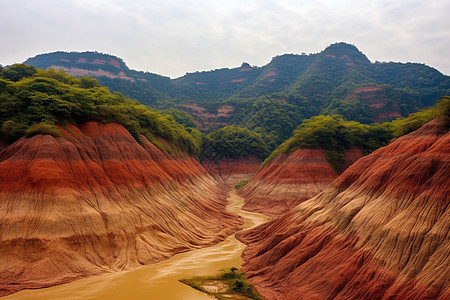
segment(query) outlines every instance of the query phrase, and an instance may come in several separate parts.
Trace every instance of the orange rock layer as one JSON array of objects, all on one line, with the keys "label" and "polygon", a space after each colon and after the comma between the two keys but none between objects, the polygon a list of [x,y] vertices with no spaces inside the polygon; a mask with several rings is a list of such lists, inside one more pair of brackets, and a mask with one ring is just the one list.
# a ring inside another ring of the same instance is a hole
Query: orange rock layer
[{"label": "orange rock layer", "polygon": [[[338,175],[332,166],[327,160],[325,151],[322,149],[299,149],[290,155],[281,154],[254,176],[249,183],[239,190],[239,195],[245,198],[245,202],[244,209],[261,213],[272,216],[277,216],[285,213],[302,202],[316,195],[329,185]],[[362,151],[356,148],[346,151],[346,157],[349,165],[362,156]]]},{"label": "orange rock layer", "polygon": [[249,180],[257,173],[262,162],[262,160],[255,156],[250,156],[248,157],[241,157],[237,159],[222,159],[214,161],[205,159],[202,163],[209,172],[214,175],[214,177],[225,182],[230,185],[233,185],[245,180]]},{"label": "orange rock layer", "polygon": [[439,134],[436,120],[415,132],[405,136],[359,160],[350,167],[319,195],[301,204],[277,219],[240,234],[239,238],[249,245],[243,255],[245,261],[244,269],[260,293],[267,299],[450,299],[450,137],[450,133]]},{"label": "orange rock layer", "polygon": [[226,212],[226,191],[224,186],[217,183],[197,161],[190,157],[174,158],[160,151],[144,137],[142,146],[120,125],[89,122],[77,128],[72,126],[67,131],[63,130],[64,138],[41,135],[22,139],[0,151],[0,296],[26,288],[38,288],[67,282],[90,275],[126,269],[159,261],[181,252],[218,242],[239,228],[242,220]]}]

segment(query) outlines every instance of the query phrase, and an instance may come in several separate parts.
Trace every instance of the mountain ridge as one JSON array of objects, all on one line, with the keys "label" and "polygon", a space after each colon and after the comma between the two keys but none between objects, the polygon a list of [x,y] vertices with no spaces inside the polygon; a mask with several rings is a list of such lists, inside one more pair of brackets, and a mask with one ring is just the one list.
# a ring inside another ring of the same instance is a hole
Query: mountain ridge
[{"label": "mountain ridge", "polygon": [[[377,86],[386,89],[383,85],[389,85],[396,89],[400,89],[397,93],[409,93],[400,90],[407,88],[418,91],[423,96],[413,98],[419,108],[434,105],[435,100],[450,91],[450,78],[431,67],[416,63],[372,63],[356,46],[344,43],[334,43],[318,53],[306,55],[286,54],[276,56],[265,66],[250,66],[245,62],[239,67],[189,73],[174,79],[146,72],[130,70],[121,59],[111,55],[94,52],[57,52],[46,54],[41,54],[26,60],[24,64],[29,64],[45,69],[53,67],[66,69],[70,75],[72,68],[76,71],[82,67],[91,72],[98,70],[111,73],[91,73],[91,75],[99,79],[100,83],[139,101],[144,104],[161,105],[158,101],[172,99],[178,104],[192,101],[196,103],[234,101],[238,99],[257,98],[264,94],[270,98],[282,97],[285,101],[298,105],[302,102],[296,95],[308,98],[308,103],[318,106],[322,103],[321,109],[336,110],[333,106],[328,107],[332,99],[344,100],[356,88],[366,86]],[[130,91],[117,83],[121,76],[136,88],[142,89],[143,84],[153,92],[145,95]],[[422,91],[421,80],[425,87],[430,87],[430,80],[435,87],[441,85],[440,89],[431,96]],[[403,116],[416,110],[403,107],[399,111]],[[388,99],[399,98],[399,95],[388,95]],[[324,81],[328,82],[325,91],[322,86]]]}]

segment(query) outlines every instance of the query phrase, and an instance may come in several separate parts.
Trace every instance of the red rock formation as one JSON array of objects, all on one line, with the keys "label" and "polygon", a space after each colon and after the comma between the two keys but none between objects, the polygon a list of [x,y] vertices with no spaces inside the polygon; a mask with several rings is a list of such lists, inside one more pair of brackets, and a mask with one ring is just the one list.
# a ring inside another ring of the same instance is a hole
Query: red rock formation
[{"label": "red rock formation", "polygon": [[[231,105],[222,105],[217,107],[217,113],[212,113],[208,111],[205,107],[200,106],[195,103],[190,104],[186,104],[180,105],[179,109],[183,110],[192,116],[198,124],[199,129],[203,131],[208,131],[214,129],[220,128],[225,126],[230,125],[231,121],[234,111],[234,107]],[[200,82],[196,84],[201,84]]]},{"label": "red rock formation", "polygon": [[382,87],[376,86],[367,86],[363,87],[358,87],[346,97],[346,101],[357,104],[367,106],[367,113],[370,114],[372,119],[377,122],[388,119],[392,119],[402,117],[401,110],[398,104],[390,101],[386,94],[386,90]]},{"label": "red rock formation", "polygon": [[[93,76],[98,77],[105,76],[109,78],[118,78],[127,80],[135,83],[135,79],[130,77],[126,76],[124,72],[121,71],[116,74],[111,72],[100,69],[96,70],[92,70],[73,67],[68,68],[63,66],[55,65],[51,65],[48,69],[52,68],[56,70],[62,70],[66,71],[66,73],[72,76]],[[115,66],[112,62],[111,64]],[[95,64],[94,61],[93,64]]]},{"label": "red rock formation", "polygon": [[[283,214],[302,202],[316,195],[329,185],[338,175],[327,160],[325,151],[321,149],[298,149],[289,156],[281,154],[265,167],[245,186],[239,190],[239,195],[245,198],[244,209],[274,216]],[[356,148],[346,151],[346,157],[349,165],[362,156],[362,151]]]},{"label": "red rock formation", "polygon": [[159,261],[181,252],[218,242],[236,230],[241,222],[238,218],[226,212],[226,194],[223,186],[219,185],[196,160],[190,157],[174,158],[160,151],[143,137],[143,146],[139,145],[121,125],[89,122],[77,128],[72,126],[63,132],[65,138],[57,138],[47,135],[39,135],[29,138],[23,138],[0,151],[0,267],[0,296],[26,288],[38,288],[68,282],[86,276],[130,268]]},{"label": "red rock formation", "polygon": [[202,161],[202,163],[206,169],[218,179],[223,181],[229,185],[234,185],[240,182],[245,180],[249,180],[257,173],[262,162],[262,160],[255,156],[250,156],[248,157],[241,157],[237,159],[223,159],[215,161],[210,160],[206,159]]},{"label": "red rock formation", "polygon": [[403,137],[359,160],[350,167],[319,195],[299,205],[280,218],[240,234],[239,238],[249,245],[243,255],[245,262],[244,269],[260,293],[269,299],[450,299],[450,235],[450,133],[440,135],[436,120],[417,131]]}]

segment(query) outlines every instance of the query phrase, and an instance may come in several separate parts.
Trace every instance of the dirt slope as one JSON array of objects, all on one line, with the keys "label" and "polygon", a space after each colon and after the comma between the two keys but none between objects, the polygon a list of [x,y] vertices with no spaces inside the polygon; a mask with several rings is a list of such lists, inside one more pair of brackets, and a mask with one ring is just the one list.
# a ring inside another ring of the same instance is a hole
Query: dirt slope
[{"label": "dirt slope", "polygon": [[[327,161],[324,149],[310,149],[300,148],[290,155],[281,154],[255,175],[249,183],[239,190],[239,195],[245,198],[245,202],[244,209],[251,211],[262,213],[272,216],[278,216],[288,211],[302,202],[316,195],[329,185],[338,175],[331,164]],[[356,148],[345,151],[348,165],[350,165],[355,161],[362,156],[362,150]]]},{"label": "dirt slope", "polygon": [[441,134],[436,120],[359,160],[350,167],[319,195],[299,205],[279,218],[237,236],[248,245],[243,255],[245,262],[244,268],[259,292],[269,299],[450,299],[450,152],[450,133]]},{"label": "dirt slope", "polygon": [[143,146],[139,145],[121,125],[89,122],[78,127],[70,126],[68,131],[62,130],[66,138],[57,138],[47,135],[39,135],[29,138],[23,138],[0,151],[0,266],[0,296],[26,288],[38,288],[67,282],[90,275],[126,269],[159,261],[180,252],[209,245],[218,242],[239,228],[241,222],[237,217],[226,212],[226,188],[216,182],[196,160],[188,156],[174,158],[159,150],[143,137]]}]

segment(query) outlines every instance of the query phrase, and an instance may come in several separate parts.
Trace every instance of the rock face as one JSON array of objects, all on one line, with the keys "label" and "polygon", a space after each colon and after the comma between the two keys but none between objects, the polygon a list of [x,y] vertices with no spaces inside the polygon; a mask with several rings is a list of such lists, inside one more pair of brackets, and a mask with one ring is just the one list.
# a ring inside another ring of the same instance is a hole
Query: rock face
[{"label": "rock face", "polygon": [[247,157],[240,157],[236,159],[222,159],[214,161],[205,159],[201,162],[216,178],[221,180],[230,185],[234,185],[240,182],[245,180],[249,180],[257,173],[262,162],[262,160],[255,156],[251,156]]},{"label": "rock face", "polygon": [[[261,170],[249,183],[239,190],[239,195],[245,198],[245,202],[244,209],[261,213],[271,216],[277,216],[285,213],[302,202],[316,195],[329,185],[338,175],[332,166],[327,160],[325,151],[322,149],[306,149],[300,148],[290,155],[281,154]],[[362,156],[362,151],[356,148],[346,151],[346,157],[349,165]]]},{"label": "rock face", "polygon": [[234,106],[230,105],[219,105],[214,112],[209,112],[206,108],[194,103],[180,105],[178,108],[186,112],[194,118],[198,124],[198,128],[203,131],[209,131],[226,126],[231,124],[232,118],[234,114]]},{"label": "rock face", "polygon": [[301,204],[279,218],[238,235],[248,246],[243,255],[245,262],[244,269],[261,294],[269,299],[450,299],[450,235],[450,133],[440,134],[436,120],[359,160],[350,167],[319,195]]},{"label": "rock face", "polygon": [[26,288],[38,288],[68,282],[86,276],[130,268],[159,261],[181,252],[218,242],[239,228],[242,220],[226,212],[226,188],[213,179],[198,161],[190,157],[174,158],[160,151],[144,137],[142,146],[120,125],[89,122],[78,127],[68,127],[69,131],[61,130],[66,138],[55,138],[46,134],[22,139],[0,151],[0,266],[0,296]]}]

